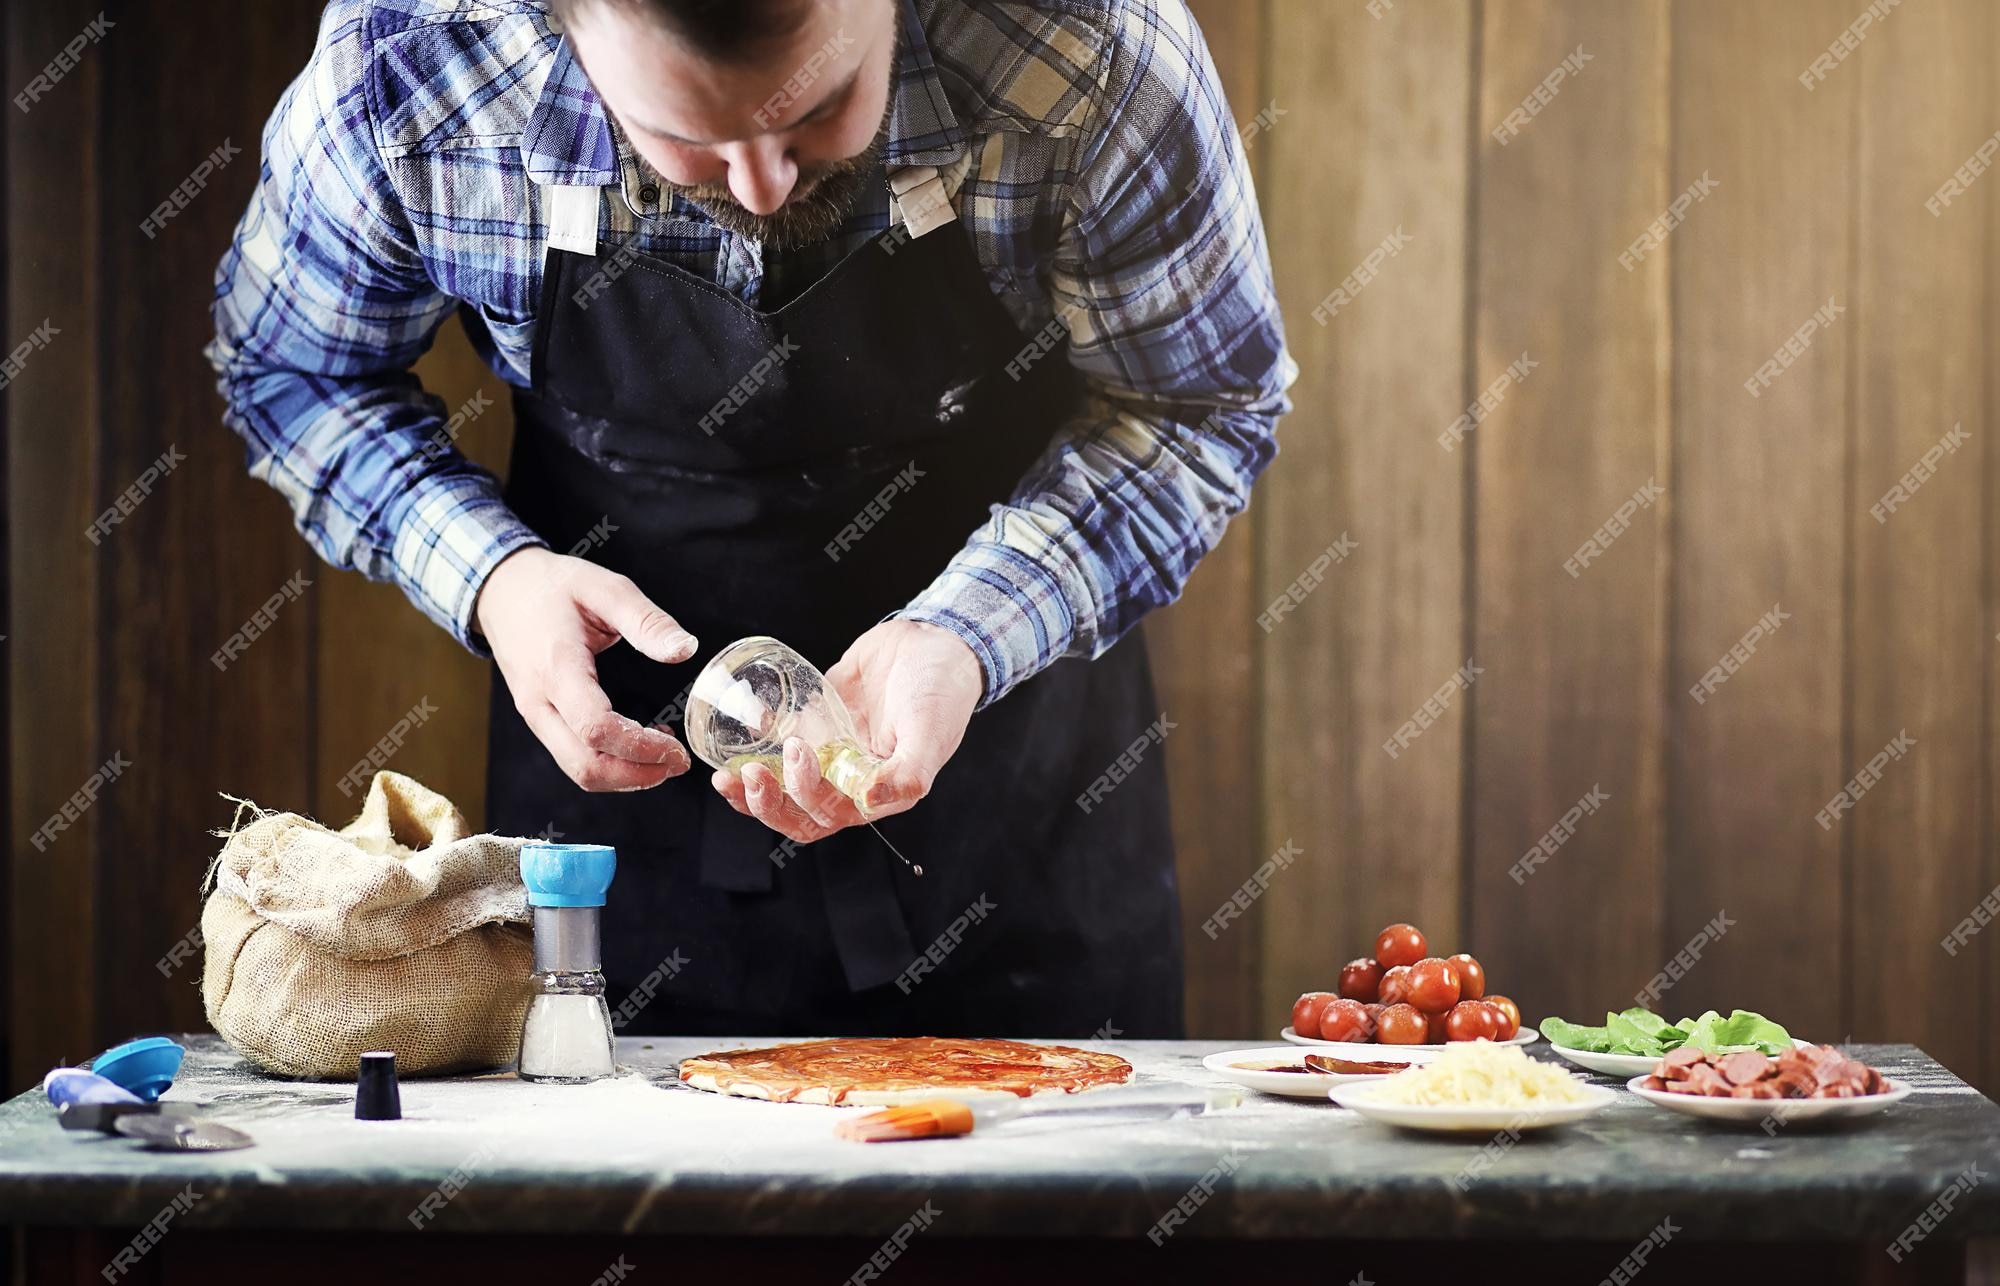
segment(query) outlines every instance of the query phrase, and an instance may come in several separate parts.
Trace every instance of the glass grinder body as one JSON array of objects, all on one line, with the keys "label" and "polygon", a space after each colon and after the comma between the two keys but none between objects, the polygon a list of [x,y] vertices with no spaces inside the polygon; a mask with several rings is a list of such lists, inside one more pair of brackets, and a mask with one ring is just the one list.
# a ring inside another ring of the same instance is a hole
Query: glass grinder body
[{"label": "glass grinder body", "polygon": [[523,1080],[581,1084],[610,1076],[613,1071],[613,1034],[600,953],[600,912],[616,867],[615,850],[607,846],[531,842],[521,850],[521,871],[533,915],[535,990],[523,1027],[518,1073]]}]

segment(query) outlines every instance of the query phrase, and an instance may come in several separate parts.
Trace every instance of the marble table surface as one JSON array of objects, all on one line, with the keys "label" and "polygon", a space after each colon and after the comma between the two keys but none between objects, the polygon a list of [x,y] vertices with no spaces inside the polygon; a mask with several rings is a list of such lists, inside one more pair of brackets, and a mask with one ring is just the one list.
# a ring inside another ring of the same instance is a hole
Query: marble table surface
[{"label": "marble table surface", "polygon": [[[0,1223],[66,1227],[142,1225],[172,1204],[183,1226],[266,1228],[740,1235],[875,1235],[921,1219],[929,1236],[1141,1237],[1177,1206],[1184,1214],[1172,1235],[1225,1238],[1561,1238],[1638,1241],[1667,1219],[1686,1239],[1888,1242],[1950,1189],[1932,1235],[1952,1241],[1999,1232],[2000,1108],[1911,1046],[1851,1046],[1852,1053],[1917,1087],[1911,1098],[1875,1117],[1835,1127],[1792,1125],[1775,1132],[1703,1123],[1628,1096],[1587,1122],[1508,1139],[1414,1135],[1367,1122],[1331,1104],[1252,1095],[1235,1111],[1168,1121],[1087,1124],[1022,1121],[965,1139],[864,1146],[832,1137],[843,1109],[729,1099],[681,1087],[672,1073],[679,1056],[760,1041],[621,1039],[619,1077],[579,1088],[526,1084],[508,1075],[404,1082],[402,1122],[356,1122],[350,1085],[266,1079],[210,1035],[187,1038],[192,1051],[170,1098],[196,1099],[258,1140],[252,1149],[214,1154],[142,1152],[131,1140],[63,1131],[39,1090],[0,1105]],[[1257,1042],[1089,1042],[1132,1060],[1139,1084],[1222,1085],[1200,1066],[1204,1054]]]}]

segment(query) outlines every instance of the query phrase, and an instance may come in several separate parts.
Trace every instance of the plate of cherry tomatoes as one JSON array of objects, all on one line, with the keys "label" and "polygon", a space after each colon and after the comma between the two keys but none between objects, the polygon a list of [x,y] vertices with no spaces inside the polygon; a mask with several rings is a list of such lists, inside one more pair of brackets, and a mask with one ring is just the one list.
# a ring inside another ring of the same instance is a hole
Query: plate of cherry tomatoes
[{"label": "plate of cherry tomatoes", "polygon": [[1537,1039],[1537,1031],[1523,1023],[1519,1008],[1510,998],[1488,991],[1485,969],[1467,952],[1445,957],[1430,956],[1427,937],[1413,925],[1402,923],[1388,925],[1375,939],[1373,954],[1352,960],[1342,968],[1336,990],[1304,992],[1294,1004],[1291,1024],[1280,1032],[1283,1039],[1296,1045],[1340,1047],[1393,1045],[1411,1049],[1438,1050],[1450,1042],[1484,1039],[1500,1043],[1526,1044]]}]

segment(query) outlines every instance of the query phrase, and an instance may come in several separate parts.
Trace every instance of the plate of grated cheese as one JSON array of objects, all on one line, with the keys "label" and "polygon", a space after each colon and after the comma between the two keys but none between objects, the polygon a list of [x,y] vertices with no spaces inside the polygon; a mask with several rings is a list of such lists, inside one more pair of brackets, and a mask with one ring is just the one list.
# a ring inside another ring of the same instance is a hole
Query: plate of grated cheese
[{"label": "plate of grated cheese", "polygon": [[1618,1098],[1614,1090],[1590,1084],[1557,1066],[1531,1059],[1518,1046],[1479,1041],[1455,1043],[1425,1064],[1383,1079],[1335,1086],[1329,1090],[1330,1100],[1370,1120],[1403,1128],[1428,1131],[1486,1133],[1524,1131],[1577,1121],[1609,1107]]}]

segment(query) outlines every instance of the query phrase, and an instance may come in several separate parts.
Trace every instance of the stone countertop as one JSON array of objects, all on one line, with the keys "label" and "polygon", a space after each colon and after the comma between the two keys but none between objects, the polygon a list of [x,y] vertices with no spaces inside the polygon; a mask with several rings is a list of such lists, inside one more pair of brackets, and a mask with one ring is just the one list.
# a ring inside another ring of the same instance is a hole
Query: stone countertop
[{"label": "stone countertop", "polygon": [[[1775,1133],[1698,1121],[1627,1096],[1589,1121],[1505,1140],[1400,1133],[1327,1103],[1247,1094],[1243,1108],[1200,1118],[1109,1124],[1019,1121],[970,1138],[862,1146],[832,1137],[841,1109],[725,1098],[685,1088],[673,1076],[678,1057],[767,1040],[621,1039],[619,1077],[583,1087],[534,1085],[503,1075],[403,1082],[404,1121],[354,1121],[351,1085],[266,1079],[212,1037],[193,1037],[181,1079],[167,1097],[207,1101],[215,1116],[255,1135],[256,1148],[209,1154],[146,1153],[130,1140],[62,1130],[39,1089],[0,1105],[0,1223],[137,1227],[174,1204],[178,1226],[337,1230],[341,1229],[736,1235],[888,1235],[929,1205],[932,1236],[1138,1237],[1177,1204],[1192,1212],[1173,1235],[1230,1238],[1551,1238],[1638,1241],[1668,1218],[1687,1239],[1890,1241],[1949,1188],[1953,1204],[1932,1235],[1951,1240],[2000,1233],[2000,1183],[1960,1184],[1969,1165],[2000,1172],[2000,1108],[1911,1046],[1853,1046],[1850,1052],[1917,1089],[1883,1114],[1836,1126],[1789,1125]],[[1200,1059],[1239,1042],[1087,1042],[1130,1059],[1139,1084],[1221,1085]]]}]

